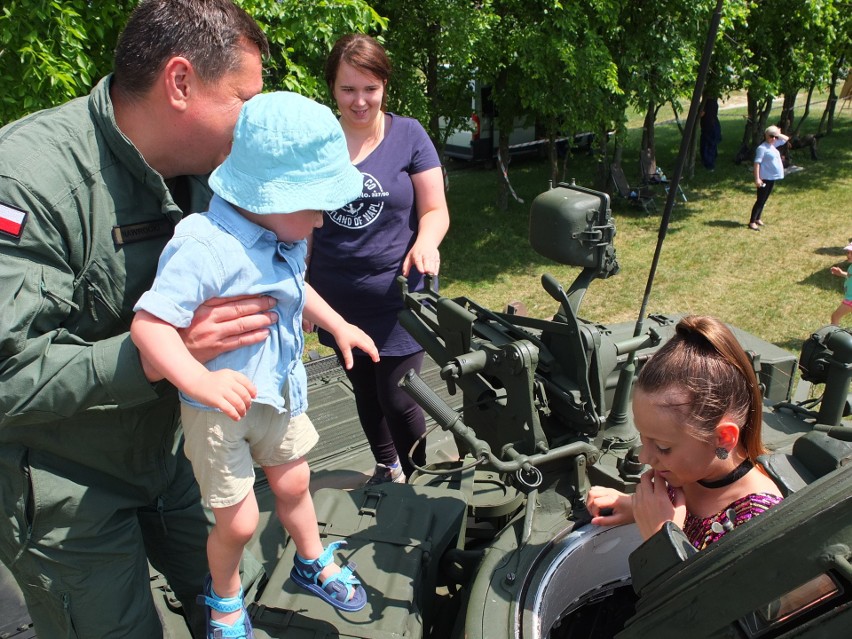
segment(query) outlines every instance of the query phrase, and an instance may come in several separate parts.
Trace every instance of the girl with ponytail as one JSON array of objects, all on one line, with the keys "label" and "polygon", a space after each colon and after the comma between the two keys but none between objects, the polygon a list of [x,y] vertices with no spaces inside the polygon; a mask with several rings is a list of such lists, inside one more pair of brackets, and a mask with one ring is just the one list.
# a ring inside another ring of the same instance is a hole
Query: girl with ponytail
[{"label": "girl with ponytail", "polygon": [[761,442],[762,398],[755,372],[748,357],[729,329],[716,318],[690,315],[679,322],[675,334],[641,370],[634,391],[633,404],[634,420],[642,442],[639,459],[651,468],[643,474],[634,494],[629,495],[604,487],[592,487],[587,498],[593,525],[616,525],[635,521],[645,539],[652,536],[669,520],[680,526],[695,547],[702,549],[732,529],[780,502],[782,498],[779,489],[758,464],[757,457],[765,451]]}]

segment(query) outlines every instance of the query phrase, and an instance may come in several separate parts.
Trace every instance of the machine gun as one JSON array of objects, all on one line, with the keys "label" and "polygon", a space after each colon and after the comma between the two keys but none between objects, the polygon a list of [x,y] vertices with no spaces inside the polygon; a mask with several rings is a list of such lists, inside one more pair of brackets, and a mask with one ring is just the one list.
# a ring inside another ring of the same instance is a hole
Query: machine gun
[{"label": "machine gun", "polygon": [[[431,284],[421,291],[404,290],[403,323],[434,359],[449,393],[463,396],[460,409],[453,408],[412,371],[399,380],[441,429],[452,432],[459,459],[435,461],[417,470],[407,485],[385,484],[346,491],[322,488],[314,497],[325,543],[345,539],[368,590],[368,607],[357,613],[340,616],[287,580],[295,549],[288,543],[264,586],[249,594],[256,637],[404,637],[413,639],[619,637],[661,636],[661,627],[683,630],[698,615],[702,636],[764,636],[813,624],[810,636],[822,636],[826,626],[849,618],[852,587],[852,466],[842,467],[852,456],[852,445],[845,440],[852,347],[852,334],[836,327],[824,328],[805,344],[799,366],[827,388],[820,411],[789,401],[797,359],[779,347],[732,327],[756,368],[765,396],[764,435],[773,451],[763,463],[789,497],[752,525],[742,525],[698,555],[678,528],[669,525],[643,545],[635,525],[605,528],[591,525],[584,501],[590,484],[606,484],[631,492],[643,468],[636,457],[637,437],[629,416],[630,390],[637,371],[672,334],[678,315],[651,315],[639,335],[631,323],[608,326],[580,319],[580,302],[592,281],[609,277],[619,270],[612,242],[615,232],[607,195],[570,184],[558,184],[535,199],[530,212],[530,243],[546,257],[582,269],[566,291],[548,274],[541,283],[559,305],[551,320],[489,310],[468,299],[442,297]],[[784,579],[766,579],[767,565],[783,561]],[[838,423],[820,425],[826,415]]]},{"label": "machine gun", "polygon": [[[541,278],[544,289],[560,304],[554,318],[546,320],[490,311],[465,298],[451,299],[439,296],[430,283],[422,293],[403,290],[406,309],[400,316],[401,322],[440,366],[451,395],[460,387],[464,395],[464,422],[475,429],[490,451],[498,451],[484,463],[500,471],[516,470],[519,484],[541,483],[540,470],[551,462],[585,455],[584,463],[595,464],[602,450],[632,448],[638,436],[628,419],[613,425],[606,416],[625,412],[632,376],[621,373],[632,362],[643,363],[672,331],[675,318],[655,316],[645,334],[634,336],[629,325],[604,326],[579,319],[579,305],[591,282],[619,272],[613,240],[616,233],[607,195],[571,184],[561,184],[539,196],[531,206],[529,230],[531,245],[545,257],[582,269],[567,291],[548,273]],[[428,390],[406,378],[403,383],[438,423],[446,422],[437,405],[417,392]],[[636,467],[629,464],[619,468],[621,486],[635,480]],[[482,458],[485,448],[477,441],[473,450],[462,437],[462,447]],[[576,477],[576,487],[584,485],[583,472]],[[628,359],[628,354],[638,354],[638,358]]]}]

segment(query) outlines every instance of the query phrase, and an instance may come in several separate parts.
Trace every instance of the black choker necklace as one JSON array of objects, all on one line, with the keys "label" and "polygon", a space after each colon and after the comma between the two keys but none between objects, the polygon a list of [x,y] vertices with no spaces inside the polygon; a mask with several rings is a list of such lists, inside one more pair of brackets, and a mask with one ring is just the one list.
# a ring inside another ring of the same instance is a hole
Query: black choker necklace
[{"label": "black choker necklace", "polygon": [[727,486],[735,482],[744,476],[753,468],[753,464],[749,458],[747,458],[728,474],[722,478],[717,480],[698,480],[697,483],[706,488],[719,488]]}]

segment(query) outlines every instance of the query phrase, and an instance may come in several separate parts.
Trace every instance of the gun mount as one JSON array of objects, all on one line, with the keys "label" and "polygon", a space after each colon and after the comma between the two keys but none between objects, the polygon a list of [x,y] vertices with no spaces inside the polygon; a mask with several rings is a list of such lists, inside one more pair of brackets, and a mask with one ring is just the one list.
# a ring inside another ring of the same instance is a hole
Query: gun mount
[{"label": "gun mount", "polygon": [[[400,317],[403,324],[441,367],[441,376],[453,394],[459,387],[464,395],[464,419],[504,462],[530,467],[529,456],[535,456],[536,466],[571,456],[579,443],[599,448],[630,448],[638,439],[630,423],[616,431],[607,426],[607,416],[612,410],[623,411],[629,394],[622,371],[631,361],[644,362],[673,330],[676,317],[653,316],[648,329],[637,337],[628,326],[609,327],[581,320],[578,315],[581,302],[591,282],[619,272],[613,242],[615,230],[607,195],[576,186],[563,184],[542,194],[532,203],[529,228],[531,245],[546,257],[582,269],[567,291],[549,274],[542,275],[542,286],[560,306],[552,319],[546,320],[490,311],[465,298],[451,299],[439,296],[430,282],[422,293],[403,290],[406,309]],[[622,483],[632,481],[636,469],[624,467]],[[587,462],[594,464],[600,456],[599,451],[587,454]],[[632,352],[638,356],[633,361],[627,358]]]},{"label": "gun mount", "polygon": [[[418,401],[437,426],[452,433],[459,459],[435,461],[418,470],[407,485],[386,484],[347,491],[323,489],[314,494],[323,535],[329,541],[346,539],[368,590],[368,607],[344,618],[287,581],[294,550],[290,543],[277,558],[267,584],[249,593],[256,637],[404,637],[413,639],[631,637],[680,635],[687,628],[702,637],[773,636],[793,630],[814,638],[849,621],[852,590],[852,464],[852,445],[836,432],[846,433],[852,333],[834,328],[820,330],[805,346],[799,366],[827,387],[819,413],[790,400],[797,358],[773,345],[733,327],[758,373],[765,399],[765,436],[772,451],[763,464],[789,497],[757,521],[741,526],[698,555],[677,527],[668,527],[643,544],[634,525],[606,528],[590,526],[584,500],[592,482],[631,491],[642,471],[629,409],[632,381],[645,362],[672,334],[678,315],[651,315],[639,335],[632,324],[605,325],[580,319],[580,303],[591,282],[616,274],[618,266],[612,242],[615,232],[607,195],[563,183],[536,198],[530,213],[530,242],[547,257],[582,269],[567,291],[549,274],[541,282],[559,306],[550,320],[485,309],[468,298],[444,298],[431,284],[417,293],[403,288],[402,322],[433,358],[448,397],[462,400],[453,408],[412,371],[399,382]],[[838,418],[830,428],[819,423],[827,414]]]},{"label": "gun mount", "polygon": [[[697,554],[677,527],[668,526],[643,544],[635,525],[604,528],[590,525],[585,500],[590,484],[604,484],[631,492],[642,471],[629,405],[633,379],[647,360],[671,335],[679,315],[648,315],[640,332],[632,323],[605,325],[580,318],[581,301],[592,281],[616,274],[615,231],[607,195],[563,183],[537,197],[530,212],[530,242],[546,257],[581,269],[567,291],[549,274],[541,282],[558,306],[549,320],[492,311],[468,299],[443,297],[431,284],[423,291],[404,291],[403,321],[437,365],[439,384],[428,384],[411,372],[400,381],[440,428],[452,433],[457,458],[431,461],[404,484],[385,484],[354,489],[321,488],[313,496],[324,544],[344,539],[368,591],[368,606],[356,613],[342,615],[288,580],[296,548],[276,523],[270,489],[260,477],[255,488],[263,519],[253,549],[266,566],[266,576],[245,591],[256,639],[374,638],[437,639],[629,639],[680,636],[687,631],[698,637],[838,637],[847,635],[852,615],[852,430],[849,423],[852,332],[835,327],[823,327],[804,343],[800,358],[732,326],[756,369],[764,394],[764,436],[771,452],[760,461],[786,497],[782,503]],[[154,576],[151,587],[169,637],[189,639],[187,627],[164,579]],[[822,398],[791,401],[797,363],[804,383],[825,384]],[[314,381],[309,392],[314,410],[322,410],[322,381]],[[347,467],[347,458],[332,459],[325,466],[333,471]],[[345,426],[330,424],[329,434]],[[318,426],[325,416],[312,413]]]}]

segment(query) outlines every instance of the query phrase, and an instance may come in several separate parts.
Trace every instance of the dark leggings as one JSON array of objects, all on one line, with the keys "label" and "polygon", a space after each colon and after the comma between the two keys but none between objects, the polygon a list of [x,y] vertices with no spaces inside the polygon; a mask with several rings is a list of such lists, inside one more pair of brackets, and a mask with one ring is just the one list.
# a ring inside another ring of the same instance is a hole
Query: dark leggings
[{"label": "dark leggings", "polygon": [[[411,447],[425,432],[425,417],[420,407],[405,391],[398,387],[398,382],[408,370],[413,369],[419,374],[425,353],[420,351],[408,356],[382,356],[380,362],[374,363],[366,356],[355,356],[352,370],[345,371],[353,387],[358,415],[376,462],[388,465],[399,459],[406,475],[411,476],[413,467],[408,458]],[[414,463],[422,467],[426,461],[425,439],[415,449],[413,457]]]},{"label": "dark leggings", "polygon": [[750,224],[755,223],[760,220],[764,206],[772,191],[774,186],[775,180],[764,180],[764,186],[757,188],[757,198],[751,213]]}]

